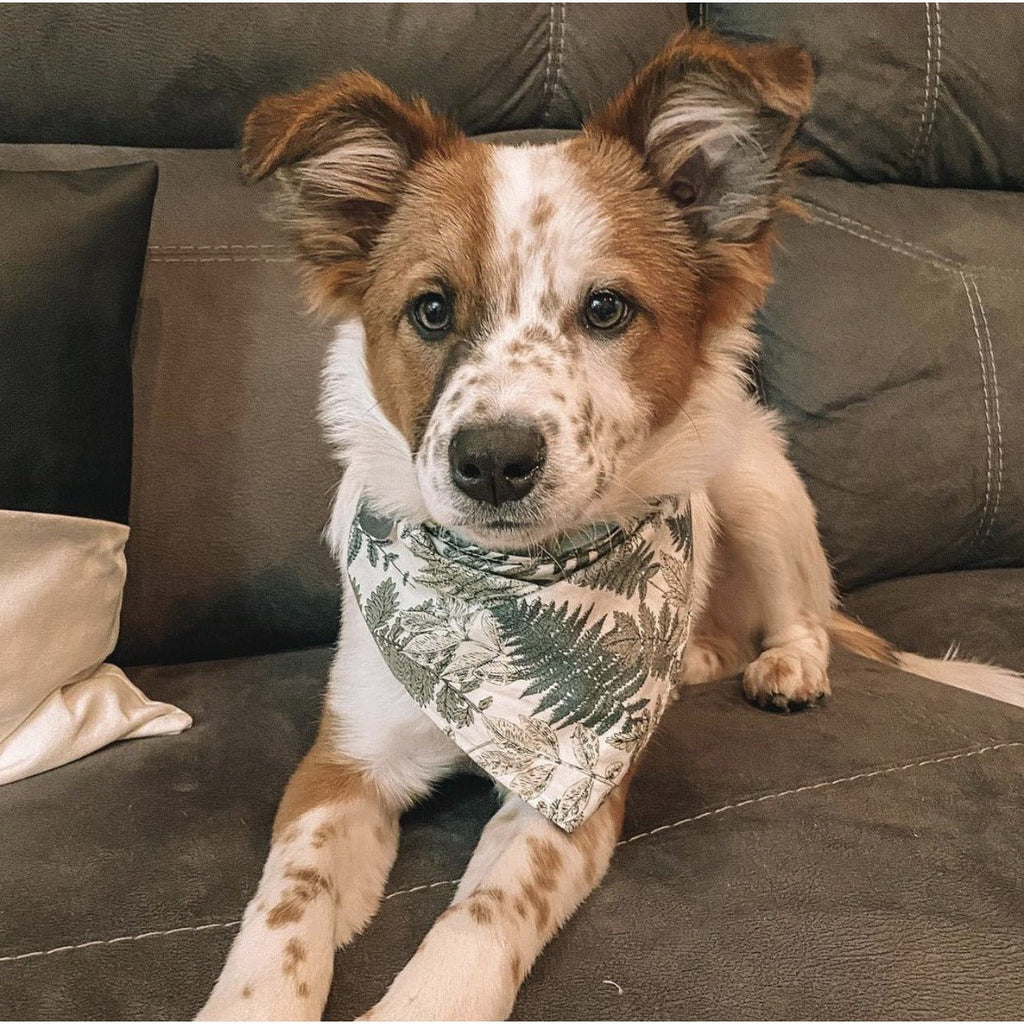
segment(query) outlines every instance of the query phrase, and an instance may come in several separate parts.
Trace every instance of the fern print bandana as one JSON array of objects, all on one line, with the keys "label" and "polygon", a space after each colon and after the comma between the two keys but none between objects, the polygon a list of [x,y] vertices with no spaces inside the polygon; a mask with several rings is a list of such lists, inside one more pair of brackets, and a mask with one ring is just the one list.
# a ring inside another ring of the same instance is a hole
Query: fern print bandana
[{"label": "fern print bandana", "polygon": [[362,505],[351,527],[345,564],[358,606],[387,665],[428,717],[483,770],[566,831],[572,832],[601,804],[648,741],[664,709],[689,634],[692,563],[690,512],[671,497],[656,503],[648,515],[626,528],[598,527],[555,552],[538,557],[483,550],[433,525],[383,520]]}]

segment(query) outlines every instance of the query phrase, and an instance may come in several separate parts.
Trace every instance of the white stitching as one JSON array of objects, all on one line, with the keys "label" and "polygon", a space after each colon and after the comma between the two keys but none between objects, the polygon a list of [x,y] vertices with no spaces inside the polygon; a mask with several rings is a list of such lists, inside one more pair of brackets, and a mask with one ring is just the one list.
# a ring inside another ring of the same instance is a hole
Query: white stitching
[{"label": "white stitching", "polygon": [[170,245],[152,244],[146,247],[148,252],[184,252],[233,250],[264,250],[289,251],[288,245],[266,243],[262,244],[226,244],[186,245]]},{"label": "white stitching", "polygon": [[981,367],[987,441],[986,456],[986,489],[981,519],[968,544],[968,550],[974,547],[986,524],[991,506],[992,479],[993,473],[994,449],[987,360],[982,347],[981,334],[973,297],[965,273],[960,270],[959,275],[968,299]]},{"label": "white stitching", "polygon": [[910,249],[901,247],[881,240],[824,217],[810,217],[813,221],[847,233],[864,240],[916,261],[930,265],[945,272],[951,272],[958,269],[957,265],[948,265],[940,259],[937,260],[922,256]]},{"label": "white stitching", "polygon": [[549,120],[551,111],[558,93],[562,74],[566,33],[567,8],[565,0],[559,4],[559,38],[557,51],[555,59],[555,68],[547,114]]},{"label": "white stitching", "polygon": [[292,258],[288,256],[248,255],[231,256],[183,257],[159,256],[152,256],[148,258],[147,263],[283,263],[292,262]]},{"label": "white stitching", "polygon": [[543,107],[541,115],[542,123],[547,123],[550,115],[551,97],[551,74],[553,66],[554,54],[555,12],[555,3],[551,2],[549,6],[549,29],[543,91]]},{"label": "white stitching", "polygon": [[925,134],[919,159],[923,161],[931,136],[935,120],[941,84],[942,38],[940,5],[937,1],[934,5],[937,43],[936,48],[936,58],[932,92],[932,102],[928,125]]},{"label": "white stitching", "polygon": [[1024,742],[1011,741],[959,753],[857,774],[851,776],[830,780],[751,798],[746,799],[733,804],[724,805],[678,821],[641,833],[619,842],[617,846],[623,846],[677,827],[721,814],[728,811],[784,797],[860,780],[873,778],[924,766],[946,763],[1001,749],[1024,746]]},{"label": "white stitching", "polygon": [[[1024,742],[1010,741],[958,753],[821,782],[747,799],[710,810],[619,841],[615,846],[623,846],[674,828],[733,810],[783,797],[908,770],[914,768],[947,763],[999,750],[1024,746]],[[235,927],[241,924],[240,919],[143,933],[56,947],[52,949],[0,957],[0,964],[83,949],[157,937]],[[392,892],[384,897],[384,901],[400,896],[440,887],[457,885],[459,880],[443,880]]]},{"label": "white stitching", "polygon": [[0,957],[0,963],[5,963],[41,957],[71,951],[171,935],[235,927],[240,924],[240,919],[227,922],[218,922],[195,926],[187,926],[161,931],[152,931],[139,934],[119,936],[111,939],[95,940],[78,944],[61,946],[47,950],[37,951],[10,956]]},{"label": "white stitching", "polygon": [[[884,239],[905,247],[909,251],[902,254],[927,257],[929,262],[933,261],[942,265],[943,269],[949,270],[960,269],[964,264],[932,250],[894,235],[886,233],[865,223],[822,206],[804,198],[799,198],[800,203],[830,218],[834,218],[843,224],[856,226],[878,238],[865,238],[870,241],[874,241],[878,244],[884,244],[878,239]],[[845,230],[840,224],[832,224],[832,226]],[[854,231],[849,231],[859,237],[866,237]],[[825,223],[832,223],[830,219]]]},{"label": "white stitching", "polygon": [[[822,206],[806,198],[799,198],[798,203],[825,216],[819,217],[810,216],[811,220],[846,232],[854,236],[949,272],[965,270],[971,273],[1018,277],[1021,272],[1019,268],[1012,266],[974,264],[958,261],[895,235],[889,234],[865,223]],[[871,234],[863,234],[844,225],[856,225]],[[897,245],[887,244],[884,239]]]},{"label": "white stitching", "polygon": [[445,886],[456,886],[460,883],[458,879],[452,880],[443,880],[411,887],[409,889],[396,891],[386,895],[382,898],[384,902],[401,895],[409,894],[432,889]]},{"label": "white stitching", "polygon": [[[1,957],[0,963],[6,963],[83,949],[180,934],[202,932],[219,929],[226,929],[239,926],[241,919],[222,922],[217,922],[194,926],[184,926],[166,930],[150,931],[138,934],[119,936],[109,939],[93,940],[77,944],[60,946],[51,949]],[[456,886],[459,880],[443,880],[396,891],[385,895],[382,902],[404,895],[446,886]]]},{"label": "white stitching", "polygon": [[916,167],[918,154],[924,135],[931,92],[932,62],[933,53],[932,49],[933,43],[931,4],[925,3],[926,24],[927,30],[925,81],[924,96],[921,111],[920,122],[909,162],[910,166],[909,170],[911,174]]},{"label": "white stitching", "polygon": [[552,110],[561,76],[565,40],[566,16],[566,2],[560,2],[558,6],[558,44],[555,48],[556,5],[552,2],[549,6],[549,26],[548,57],[545,74],[544,107],[542,114],[542,123],[549,124]]},{"label": "white stitching", "polygon": [[996,439],[997,461],[995,494],[988,524],[981,542],[983,543],[988,539],[997,515],[1001,498],[1003,478],[1003,440],[1001,428],[1001,418],[998,380],[992,339],[986,314],[975,277],[971,275],[970,281],[973,288],[978,307],[981,313],[987,344],[992,384],[992,396],[996,427]]}]

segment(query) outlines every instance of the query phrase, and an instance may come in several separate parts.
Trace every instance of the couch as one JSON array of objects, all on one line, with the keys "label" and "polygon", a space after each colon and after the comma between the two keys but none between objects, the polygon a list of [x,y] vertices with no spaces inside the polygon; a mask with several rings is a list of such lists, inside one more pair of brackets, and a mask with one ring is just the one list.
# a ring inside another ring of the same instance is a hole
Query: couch
[{"label": "couch", "polygon": [[[357,65],[427,97],[475,133],[541,141],[569,131],[686,23],[750,39],[789,38],[811,50],[819,78],[817,102],[801,137],[815,157],[801,191],[805,213],[783,225],[775,286],[761,319],[757,387],[785,420],[795,458],[821,511],[821,531],[851,613],[907,649],[939,656],[955,641],[964,655],[1024,670],[1024,309],[1023,13],[1010,7],[915,5],[0,5],[0,167],[73,168],[154,159],[161,170],[134,347],[135,429],[128,581],[115,660],[151,696],[184,707],[196,722],[186,734],[118,744],[68,766],[0,788],[0,1017],[168,1020],[193,1016],[211,989],[267,853],[271,819],[286,780],[312,739],[339,619],[335,571],[320,539],[337,473],[314,424],[317,376],[329,327],[304,313],[286,244],[265,213],[270,188],[242,184],[235,150],[241,118],[259,96]],[[690,688],[671,709],[631,791],[621,847],[606,879],[537,962],[515,1007],[518,1019],[1018,1018],[1024,1014],[1024,711],[838,651],[831,669],[835,698],[810,712],[777,717],[746,705],[735,680]],[[377,1000],[449,899],[495,798],[480,779],[458,778],[406,816],[399,857],[380,914],[354,946],[339,952],[327,1017],[353,1017]]]}]

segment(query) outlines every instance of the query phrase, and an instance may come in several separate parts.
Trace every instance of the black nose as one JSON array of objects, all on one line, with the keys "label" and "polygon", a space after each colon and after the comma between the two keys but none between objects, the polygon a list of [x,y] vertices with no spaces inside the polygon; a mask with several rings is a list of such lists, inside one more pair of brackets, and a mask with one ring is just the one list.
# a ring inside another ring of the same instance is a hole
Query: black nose
[{"label": "black nose", "polygon": [[533,488],[545,457],[546,443],[542,434],[534,426],[512,423],[499,423],[487,426],[462,428],[454,435],[449,446],[449,460],[452,479],[458,488],[472,498],[496,505],[523,499]]}]

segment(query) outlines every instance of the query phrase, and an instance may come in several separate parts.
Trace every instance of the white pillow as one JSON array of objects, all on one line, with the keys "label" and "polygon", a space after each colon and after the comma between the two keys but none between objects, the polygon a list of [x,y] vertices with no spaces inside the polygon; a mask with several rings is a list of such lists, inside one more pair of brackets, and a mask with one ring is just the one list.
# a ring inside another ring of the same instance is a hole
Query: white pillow
[{"label": "white pillow", "polygon": [[126,569],[124,551],[129,527],[108,521],[21,511],[0,510],[0,785],[68,763],[117,740],[176,733],[191,726],[190,716],[172,705],[147,699],[116,666],[103,663],[115,646]]}]

